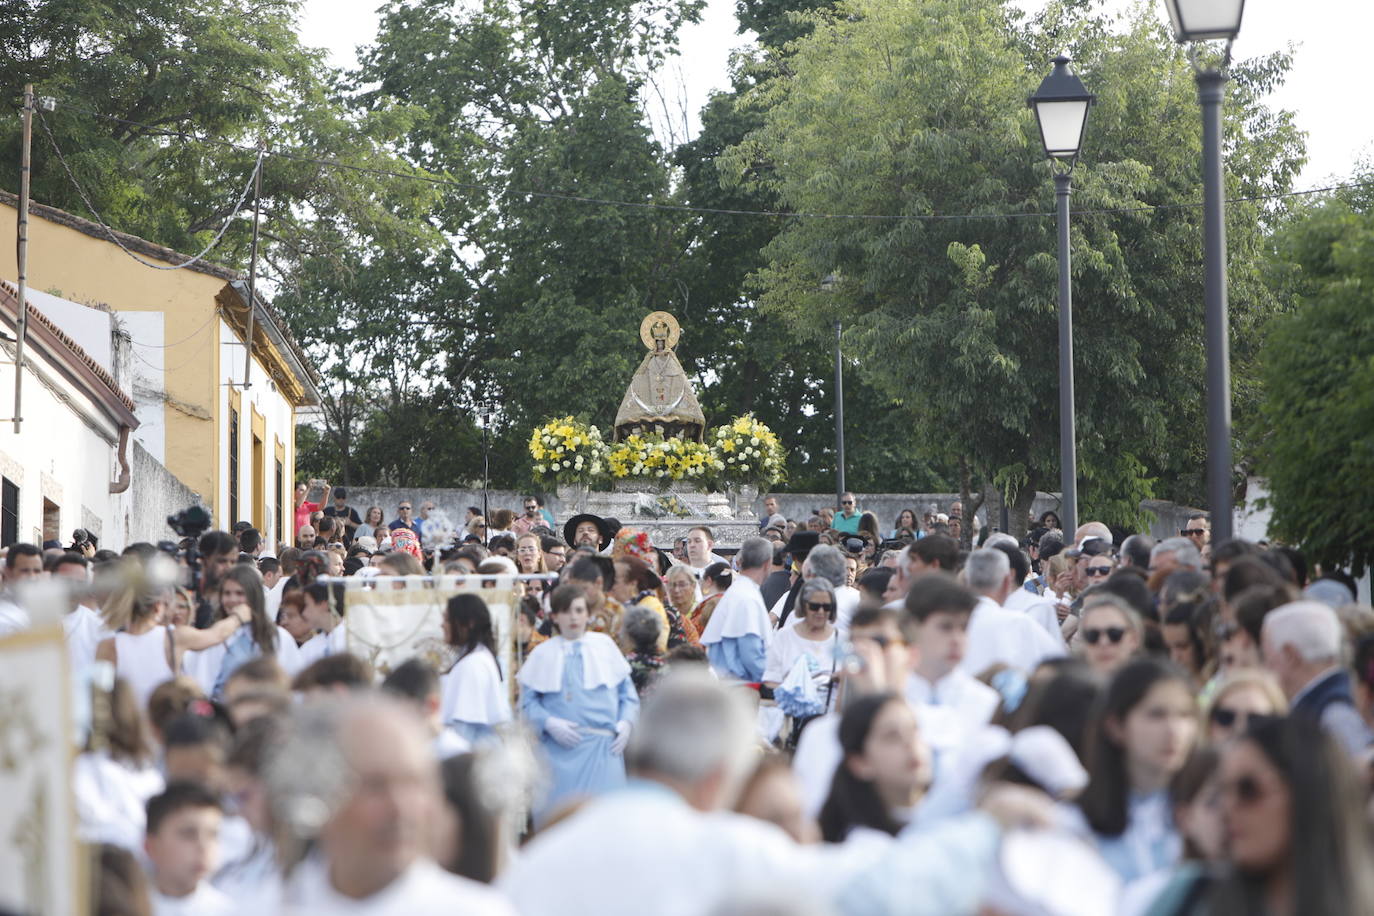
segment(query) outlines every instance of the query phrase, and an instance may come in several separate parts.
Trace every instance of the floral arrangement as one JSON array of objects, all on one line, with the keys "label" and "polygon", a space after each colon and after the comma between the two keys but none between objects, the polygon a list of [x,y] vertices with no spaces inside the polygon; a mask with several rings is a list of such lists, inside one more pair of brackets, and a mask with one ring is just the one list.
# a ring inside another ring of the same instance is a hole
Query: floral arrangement
[{"label": "floral arrangement", "polygon": [[712,453],[720,467],[719,480],[727,487],[750,485],[764,487],[771,486],[785,479],[786,452],[776,434],[751,414],[746,414],[710,431],[708,439]]},{"label": "floral arrangement", "polygon": [[529,443],[530,453],[535,462],[534,471],[539,478],[555,483],[589,483],[605,475],[607,447],[598,428],[568,416],[548,421],[534,430]]},{"label": "floral arrangement", "polygon": [[613,480],[640,479],[665,485],[680,481],[707,481],[722,469],[710,448],[705,444],[678,437],[666,438],[661,433],[633,434],[611,447],[606,460],[610,475]]}]

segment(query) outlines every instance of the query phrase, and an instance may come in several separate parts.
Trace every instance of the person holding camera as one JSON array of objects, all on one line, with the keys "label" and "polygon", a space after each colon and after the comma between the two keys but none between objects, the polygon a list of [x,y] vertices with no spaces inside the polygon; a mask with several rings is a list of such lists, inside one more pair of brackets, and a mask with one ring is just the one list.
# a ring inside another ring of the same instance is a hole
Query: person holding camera
[{"label": "person holding camera", "polygon": [[[295,518],[292,530],[292,541],[296,539],[297,534],[302,527],[310,523],[312,514],[321,510],[329,502],[331,487],[328,481],[317,479],[311,479],[308,483],[304,482],[296,484],[294,510]],[[307,498],[318,487],[321,491],[318,501],[311,501]]]}]

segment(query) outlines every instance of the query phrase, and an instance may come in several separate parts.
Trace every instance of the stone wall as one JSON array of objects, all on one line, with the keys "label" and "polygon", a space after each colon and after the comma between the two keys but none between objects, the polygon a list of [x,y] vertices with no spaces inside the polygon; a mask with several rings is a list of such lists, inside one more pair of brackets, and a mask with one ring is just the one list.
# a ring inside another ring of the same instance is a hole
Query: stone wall
[{"label": "stone wall", "polygon": [[143,541],[155,543],[161,540],[176,540],[176,535],[166,523],[167,517],[201,501],[200,496],[183,483],[136,441],[130,441],[128,449],[131,469],[131,486],[122,496],[120,514],[125,544]]},{"label": "stone wall", "polygon": [[[422,501],[429,500],[452,521],[461,522],[468,506],[482,507],[482,490],[448,489],[348,487],[348,503],[362,516],[371,505],[382,506],[387,522],[397,517],[397,507],[402,500],[411,500],[417,514]],[[890,529],[901,509],[914,508],[918,514],[933,503],[939,512],[947,512],[950,505],[959,498],[957,494],[859,494],[858,501],[860,510],[874,511],[884,532]],[[781,511],[790,519],[804,521],[820,507],[834,505],[834,494],[789,494],[777,494]],[[490,509],[509,508],[519,513],[523,504],[524,492],[491,489],[488,495]],[[1058,508],[1059,500],[1055,495],[1039,493],[1033,507],[1035,515]],[[567,515],[555,494],[545,496],[546,507],[561,521]],[[763,499],[759,498],[753,505],[755,515],[763,513]]]}]

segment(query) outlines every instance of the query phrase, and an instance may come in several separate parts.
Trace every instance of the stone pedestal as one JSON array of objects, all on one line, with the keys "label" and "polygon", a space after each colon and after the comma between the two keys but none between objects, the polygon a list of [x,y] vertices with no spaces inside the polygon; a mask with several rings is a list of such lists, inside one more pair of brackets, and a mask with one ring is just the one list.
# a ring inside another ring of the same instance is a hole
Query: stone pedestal
[{"label": "stone pedestal", "polygon": [[[575,514],[571,507],[606,518],[616,518],[626,527],[647,531],[655,547],[669,549],[693,527],[704,525],[711,529],[719,546],[730,548],[738,547],[744,538],[758,535],[758,522],[753,512],[751,500],[735,494],[710,493],[684,488],[674,488],[661,492],[635,484],[617,483],[612,490],[578,493],[575,489],[559,487],[558,495],[568,516]],[[574,501],[583,496],[580,505]]]}]

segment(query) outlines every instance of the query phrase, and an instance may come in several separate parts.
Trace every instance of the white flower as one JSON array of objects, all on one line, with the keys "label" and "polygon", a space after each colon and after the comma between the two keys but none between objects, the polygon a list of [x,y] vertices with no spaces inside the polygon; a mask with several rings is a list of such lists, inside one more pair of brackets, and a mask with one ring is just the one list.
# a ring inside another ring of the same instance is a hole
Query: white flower
[{"label": "white flower", "polygon": [[542,474],[546,473],[546,466],[542,464],[536,464],[534,467],[535,473]]},{"label": "white flower", "polygon": [[751,445],[756,446],[760,444],[760,440],[757,436],[753,436],[750,441]]},{"label": "white flower", "polygon": [[580,455],[575,458],[575,468],[580,471],[583,467],[584,463],[583,457]]},{"label": "white flower", "polygon": [[741,464],[739,469],[745,471],[749,470],[749,466],[746,464]]}]

